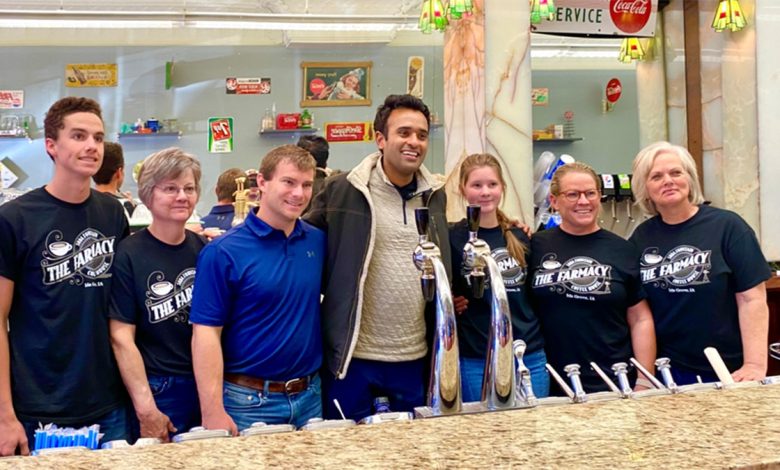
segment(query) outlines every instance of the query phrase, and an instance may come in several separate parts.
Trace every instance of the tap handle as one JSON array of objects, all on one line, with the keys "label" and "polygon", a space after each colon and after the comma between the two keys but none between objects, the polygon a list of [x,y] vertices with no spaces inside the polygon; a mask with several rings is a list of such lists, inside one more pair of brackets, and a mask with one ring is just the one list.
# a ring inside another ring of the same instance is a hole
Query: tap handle
[{"label": "tap handle", "polygon": [[421,236],[427,236],[429,223],[430,219],[429,211],[427,207],[423,207],[415,209],[415,220],[418,233]]},{"label": "tap handle", "polygon": [[486,276],[484,272],[476,270],[472,270],[470,274],[470,282],[472,290],[472,295],[475,299],[482,298],[484,294],[486,280]]},{"label": "tap handle", "polygon": [[426,302],[434,301],[436,289],[436,283],[435,276],[430,274],[422,274],[420,278],[423,295]]},{"label": "tap handle", "polygon": [[481,205],[471,204],[467,206],[467,217],[468,228],[469,232],[474,233],[478,232],[480,219]]}]

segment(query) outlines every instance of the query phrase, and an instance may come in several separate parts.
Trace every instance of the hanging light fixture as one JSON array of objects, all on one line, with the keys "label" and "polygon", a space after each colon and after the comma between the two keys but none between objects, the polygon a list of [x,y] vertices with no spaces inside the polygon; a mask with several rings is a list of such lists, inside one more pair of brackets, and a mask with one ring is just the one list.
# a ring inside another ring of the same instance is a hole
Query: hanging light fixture
[{"label": "hanging light fixture", "polygon": [[530,0],[531,6],[531,24],[539,24],[544,19],[551,21],[555,21],[555,8],[553,0]]},{"label": "hanging light fixture", "polygon": [[624,63],[629,63],[633,60],[643,60],[645,56],[645,52],[638,38],[636,37],[628,37],[623,39],[619,54],[619,60]]},{"label": "hanging light fixture", "polygon": [[446,11],[442,3],[442,0],[425,0],[422,5],[422,9],[418,25],[420,30],[426,34],[430,34],[433,30],[444,31],[448,25],[448,21],[446,15]]},{"label": "hanging light fixture", "polygon": [[721,32],[726,29],[729,29],[733,32],[743,29],[747,24],[738,0],[721,0],[715,13],[712,25],[713,29],[717,32]]},{"label": "hanging light fixture", "polygon": [[474,8],[472,0],[450,0],[448,8],[448,13],[451,19],[459,20],[464,16],[472,15]]}]

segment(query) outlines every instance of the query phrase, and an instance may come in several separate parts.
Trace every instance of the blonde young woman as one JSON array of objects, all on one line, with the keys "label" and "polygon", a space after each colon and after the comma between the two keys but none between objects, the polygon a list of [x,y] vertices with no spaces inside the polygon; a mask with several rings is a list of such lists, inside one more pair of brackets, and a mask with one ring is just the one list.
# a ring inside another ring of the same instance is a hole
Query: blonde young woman
[{"label": "blonde young woman", "polygon": [[[476,204],[481,207],[479,237],[487,242],[491,249],[491,254],[499,265],[507,294],[512,318],[513,338],[525,340],[528,348],[523,361],[530,370],[534,393],[540,398],[549,394],[549,378],[545,370],[546,356],[538,320],[531,307],[527,296],[525,284],[527,272],[528,237],[499,209],[506,186],[498,159],[488,154],[475,154],[465,158],[460,167],[459,186],[461,193],[469,204]],[[478,300],[472,297],[469,285],[468,270],[463,268],[462,251],[468,237],[468,227],[465,219],[450,227],[450,242],[453,255],[453,294],[456,298],[458,335],[461,358],[461,376],[464,401],[480,401],[491,314],[491,299],[489,293]]]},{"label": "blonde young woman", "polygon": [[638,205],[652,217],[638,227],[630,238],[641,252],[640,265],[642,280],[654,315],[658,339],[659,356],[670,357],[676,383],[683,384],[695,382],[698,374],[704,381],[715,381],[716,377],[702,351],[709,345],[717,348],[736,381],[761,379],[766,375],[768,316],[765,281],[772,275],[753,231],[736,213],[704,205],[695,163],[686,149],[666,142],[657,142],[640,151],[634,161],[632,183]]},{"label": "blonde young woman", "polygon": [[[656,347],[652,316],[641,285],[637,263],[638,254],[630,242],[600,227],[597,223],[601,197],[599,179],[591,166],[577,162],[561,166],[553,176],[550,187],[552,207],[560,213],[562,222],[559,227],[538,232],[532,238],[529,267],[533,306],[541,321],[549,363],[559,371],[569,364],[580,364],[582,381],[586,392],[605,391],[608,387],[587,364],[592,361],[608,372],[614,363],[625,362],[633,356],[648,370],[653,371]],[[636,380],[636,389],[646,388],[650,383],[643,378]],[[631,370],[630,379],[635,380],[636,372]]]}]

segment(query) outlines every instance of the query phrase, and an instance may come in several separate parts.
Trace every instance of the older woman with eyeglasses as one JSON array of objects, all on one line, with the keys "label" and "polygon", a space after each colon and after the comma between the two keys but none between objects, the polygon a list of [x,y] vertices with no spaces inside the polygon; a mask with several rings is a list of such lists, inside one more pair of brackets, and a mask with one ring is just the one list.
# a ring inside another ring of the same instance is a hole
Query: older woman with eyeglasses
[{"label": "older woman with eyeglasses", "polygon": [[140,427],[140,437],[155,437],[167,441],[171,435],[200,425],[200,409],[192,365],[191,344],[192,329],[188,319],[198,255],[207,240],[184,227],[193,211],[200,195],[201,166],[197,159],[177,148],[169,148],[146,157],[138,179],[139,195],[152,214],[152,224],[122,241],[117,247],[109,312],[112,344],[123,380],[132,400]]},{"label": "older woman with eyeglasses", "polygon": [[641,254],[640,265],[642,280],[656,322],[659,355],[671,358],[673,376],[678,384],[694,383],[699,375],[704,381],[717,381],[716,377],[703,353],[704,348],[713,345],[720,353],[735,381],[756,380],[764,377],[767,369],[768,313],[765,281],[772,275],[754,232],[741,217],[734,213],[704,204],[695,163],[685,148],[665,142],[657,142],[640,151],[634,160],[632,185],[637,203],[645,213],[653,217],[639,225],[631,237]]},{"label": "older woman with eyeglasses", "polygon": [[[579,364],[585,392],[605,391],[609,388],[588,365],[592,361],[609,373],[614,363],[627,362],[633,356],[648,370],[653,371],[656,350],[653,319],[641,285],[637,263],[638,253],[628,241],[600,227],[597,223],[601,198],[599,178],[591,167],[583,163],[577,162],[564,165],[555,171],[550,188],[551,206],[559,212],[562,221],[559,227],[539,232],[532,237],[529,279],[535,311],[540,319],[549,363],[560,372],[569,364]],[[630,369],[629,378],[637,390],[649,387],[649,382]]]}]

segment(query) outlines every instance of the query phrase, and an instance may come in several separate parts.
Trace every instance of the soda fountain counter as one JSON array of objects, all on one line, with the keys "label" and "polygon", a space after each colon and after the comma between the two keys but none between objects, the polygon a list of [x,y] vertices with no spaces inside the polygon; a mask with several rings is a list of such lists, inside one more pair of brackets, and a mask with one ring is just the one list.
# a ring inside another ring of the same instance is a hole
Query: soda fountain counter
[{"label": "soda fountain counter", "polygon": [[137,448],[125,448],[0,459],[0,468],[103,468],[107,469],[234,468],[529,468],[552,467],[575,468],[780,468],[780,433],[776,430],[780,411],[780,384],[754,386],[647,397],[451,416],[343,428],[194,441]]}]

